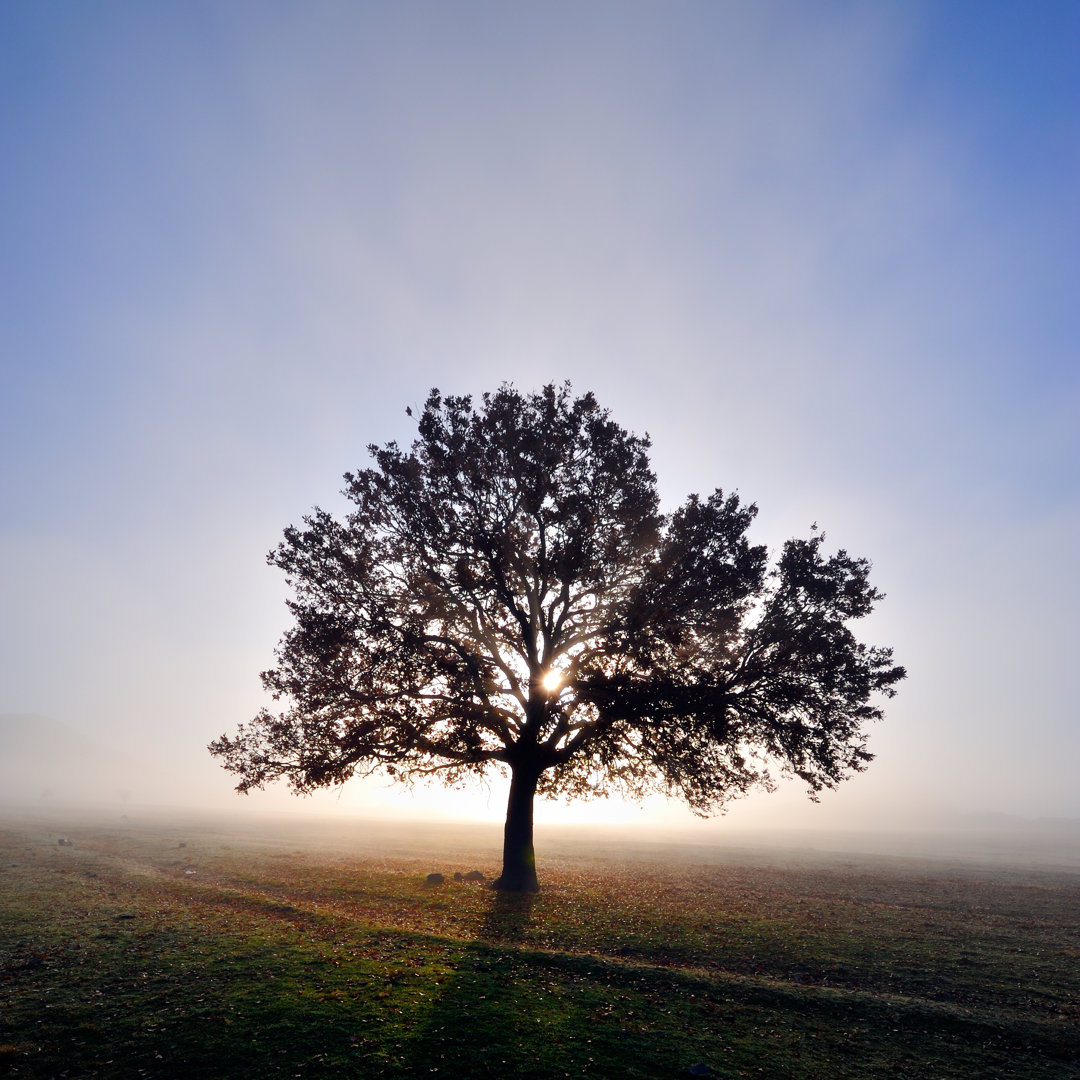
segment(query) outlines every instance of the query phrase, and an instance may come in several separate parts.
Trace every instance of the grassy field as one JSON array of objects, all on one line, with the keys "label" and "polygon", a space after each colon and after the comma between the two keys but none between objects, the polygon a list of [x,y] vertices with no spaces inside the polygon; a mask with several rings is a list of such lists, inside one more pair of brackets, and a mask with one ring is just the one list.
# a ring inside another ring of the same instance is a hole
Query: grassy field
[{"label": "grassy field", "polygon": [[[900,859],[775,867],[748,860],[678,862],[630,857],[609,846],[598,860],[580,853],[542,858],[542,892],[536,897],[507,897],[451,876],[477,868],[492,875],[494,851],[437,835],[423,848],[396,841],[315,844],[297,834],[151,822],[74,827],[16,819],[0,822],[0,1076],[147,1078],[577,1077],[954,1078],[1080,1078],[1080,873],[918,865]],[[441,886],[425,884],[430,870],[448,876]]]}]

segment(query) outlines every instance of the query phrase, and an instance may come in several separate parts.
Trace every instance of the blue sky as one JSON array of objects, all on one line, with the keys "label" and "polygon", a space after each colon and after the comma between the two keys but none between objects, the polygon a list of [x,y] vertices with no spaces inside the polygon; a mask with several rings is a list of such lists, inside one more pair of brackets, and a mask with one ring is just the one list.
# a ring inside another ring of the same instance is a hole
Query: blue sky
[{"label": "blue sky", "polygon": [[262,559],[284,528],[317,503],[336,507],[341,473],[364,463],[367,443],[411,437],[405,410],[430,389],[479,393],[509,379],[524,390],[567,378],[596,394],[628,428],[650,432],[664,500],[722,486],[760,504],[758,537],[774,546],[818,521],[836,544],[872,558],[887,599],[865,634],[895,647],[911,676],[873,736],[874,767],[818,809],[782,795],[732,813],[893,820],[908,806],[1080,817],[1073,765],[1080,749],[1075,689],[1080,531],[1078,340],[1080,9],[1072,3],[596,3],[8,5],[0,17],[0,712],[42,712],[227,789],[202,748],[263,703],[257,677],[285,624],[282,585]]}]

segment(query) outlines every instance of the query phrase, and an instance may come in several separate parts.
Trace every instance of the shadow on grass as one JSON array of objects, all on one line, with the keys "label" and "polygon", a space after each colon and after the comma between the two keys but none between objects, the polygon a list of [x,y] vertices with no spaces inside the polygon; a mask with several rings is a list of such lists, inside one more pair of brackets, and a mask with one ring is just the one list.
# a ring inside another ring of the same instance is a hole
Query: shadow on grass
[{"label": "shadow on grass", "polygon": [[522,943],[531,921],[532,911],[537,899],[537,893],[511,893],[492,890],[492,899],[477,936],[479,940],[489,942]]},{"label": "shadow on grass", "polygon": [[[475,940],[464,946],[457,963],[409,1044],[403,1066],[404,1076],[451,1075],[460,1078],[513,1077],[528,1080],[576,1075],[617,1076],[628,1079],[684,1075],[692,1059],[669,1031],[657,1030],[653,1022],[655,987],[637,987],[593,957],[547,952],[527,942],[536,895],[493,892]],[[628,1016],[619,1008],[637,1004],[637,1021],[632,1007]]]}]

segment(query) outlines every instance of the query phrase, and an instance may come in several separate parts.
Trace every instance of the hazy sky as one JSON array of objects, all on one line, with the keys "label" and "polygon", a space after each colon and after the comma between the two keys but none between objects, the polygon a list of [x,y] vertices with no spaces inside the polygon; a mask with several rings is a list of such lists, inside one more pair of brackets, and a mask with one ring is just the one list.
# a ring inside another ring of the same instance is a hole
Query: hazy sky
[{"label": "hazy sky", "polygon": [[[568,378],[654,442],[654,464],[668,505],[720,485],[760,504],[757,537],[774,547],[818,521],[833,543],[870,557],[887,600],[861,633],[894,649],[910,676],[872,736],[872,770],[816,809],[785,794],[735,809],[729,820],[864,821],[940,809],[1080,817],[1078,671],[1080,204],[1080,5],[1068,2],[656,3],[5,3],[0,23],[0,712],[41,712],[225,792],[230,784],[204,747],[265,702],[258,679],[286,622],[283,584],[263,560],[283,529],[317,503],[336,508],[342,472],[365,465],[367,443],[412,437],[405,406],[421,404],[429,388],[480,393],[508,379],[524,390]],[[505,794],[496,784],[488,803],[499,815]]]}]

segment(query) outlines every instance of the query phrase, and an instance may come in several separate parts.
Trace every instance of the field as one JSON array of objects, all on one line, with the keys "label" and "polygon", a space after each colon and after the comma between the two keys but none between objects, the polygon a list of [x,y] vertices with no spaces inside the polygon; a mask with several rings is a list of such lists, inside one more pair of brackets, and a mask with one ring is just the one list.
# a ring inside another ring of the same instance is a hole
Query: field
[{"label": "field", "polygon": [[[73,825],[13,816],[0,822],[0,1076],[16,1078],[159,1078],[576,1077],[927,1078],[1080,1078],[1080,871],[1066,867],[1023,870],[896,858],[761,858],[687,850],[679,861],[658,848],[553,841],[540,849],[541,894],[510,898],[452,875],[496,871],[493,834],[432,829],[417,835],[358,825],[346,836],[295,824],[264,826],[149,820]],[[432,870],[447,875],[442,885],[426,884]]]}]

